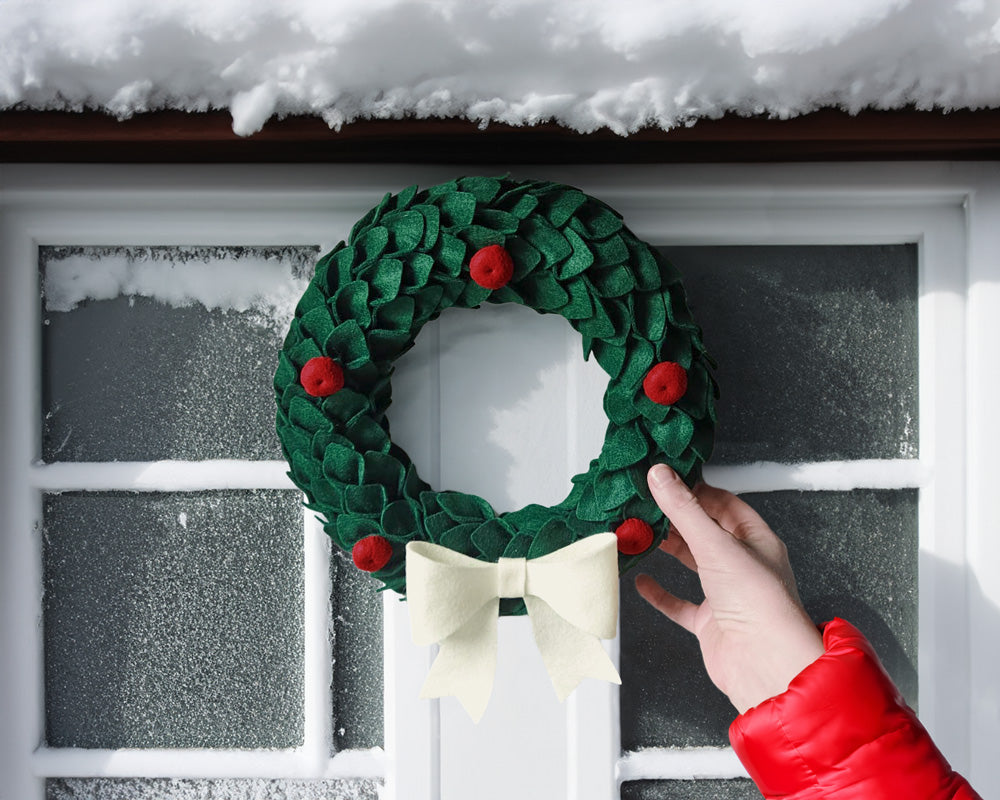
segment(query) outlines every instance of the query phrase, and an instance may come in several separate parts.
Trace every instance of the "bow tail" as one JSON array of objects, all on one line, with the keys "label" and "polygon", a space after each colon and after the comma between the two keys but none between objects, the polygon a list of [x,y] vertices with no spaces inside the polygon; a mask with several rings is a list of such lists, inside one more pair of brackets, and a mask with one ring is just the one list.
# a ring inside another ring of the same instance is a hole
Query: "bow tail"
[{"label": "bow tail", "polygon": [[621,678],[597,636],[575,626],[559,615],[541,598],[529,595],[524,598],[533,627],[534,636],[559,700],[564,701],[584,678],[591,677],[621,685]]},{"label": "bow tail", "polygon": [[499,598],[494,598],[470,617],[462,627],[440,641],[440,650],[431,667],[420,693],[421,698],[432,698],[453,695],[459,700],[474,722],[478,722],[484,714],[492,691],[497,661],[497,621],[499,609]]}]

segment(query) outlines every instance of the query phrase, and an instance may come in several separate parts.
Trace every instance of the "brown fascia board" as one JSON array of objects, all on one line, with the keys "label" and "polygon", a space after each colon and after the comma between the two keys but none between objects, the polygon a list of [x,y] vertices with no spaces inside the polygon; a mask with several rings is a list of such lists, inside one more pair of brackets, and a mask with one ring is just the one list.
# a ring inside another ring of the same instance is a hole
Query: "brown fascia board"
[{"label": "brown fascia board", "polygon": [[869,160],[994,160],[1000,157],[1000,110],[963,111],[866,111],[853,115],[829,108],[786,120],[730,115],[667,131],[648,127],[624,138],[606,129],[583,135],[551,123],[524,127],[495,123],[482,128],[474,122],[457,119],[362,120],[333,131],[318,117],[292,117],[268,122],[260,132],[244,138],[233,133],[228,112],[187,113],[178,111],[148,112],[123,121],[97,112],[0,111],[0,161],[63,163],[283,163],[306,162],[355,163],[714,163]]}]

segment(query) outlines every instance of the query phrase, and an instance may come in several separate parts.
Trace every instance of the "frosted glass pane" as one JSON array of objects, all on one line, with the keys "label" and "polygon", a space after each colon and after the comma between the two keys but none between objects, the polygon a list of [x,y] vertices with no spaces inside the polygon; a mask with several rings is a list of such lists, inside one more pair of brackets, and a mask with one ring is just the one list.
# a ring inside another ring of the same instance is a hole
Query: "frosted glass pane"
[{"label": "frosted glass pane", "polygon": [[[914,708],[917,700],[917,491],[858,490],[851,492],[781,492],[745,495],[745,499],[762,514],[788,546],[803,602],[816,622],[838,616],[849,620],[867,635],[891,675]],[[632,572],[622,579],[621,694],[622,747],[625,751],[654,746],[680,747],[727,744],[727,727],[737,713],[706,677],[695,638],[661,616],[636,594]],[[681,597],[701,600],[696,577],[665,554],[657,553],[639,566]]]},{"label": "frosted glass pane", "polygon": [[260,800],[266,798],[285,800],[378,800],[381,782],[372,780],[273,780],[251,779],[185,780],[171,779],[51,779],[46,782],[46,800],[221,800]]},{"label": "frosted glass pane", "polygon": [[44,622],[47,741],[50,746],[99,748],[152,747],[283,748],[301,745],[303,724],[303,516],[297,492],[225,491],[171,495],[110,493],[49,495],[44,503]]},{"label": "frosted glass pane", "polygon": [[46,296],[43,333],[43,460],[79,461],[237,458],[276,459],[282,457],[274,431],[273,376],[282,340],[295,303],[319,250],[311,247],[160,247],[43,247],[39,254]]},{"label": "frosted glass pane", "polygon": [[335,547],[331,558],[332,598],[332,650],[333,654],[334,750],[363,749],[383,746],[383,638],[382,595],[378,590],[381,584],[355,567],[350,556]]},{"label": "frosted glass pane", "polygon": [[917,321],[918,265],[916,245],[670,247],[661,249],[684,274],[693,313],[704,330],[706,346],[718,363],[717,377],[721,388],[714,463],[768,461],[786,462],[883,458],[915,458],[918,454],[917,421]]},{"label": "frosted glass pane", "polygon": [[759,800],[762,796],[750,779],[735,780],[647,780],[626,782],[621,785],[621,800]]}]

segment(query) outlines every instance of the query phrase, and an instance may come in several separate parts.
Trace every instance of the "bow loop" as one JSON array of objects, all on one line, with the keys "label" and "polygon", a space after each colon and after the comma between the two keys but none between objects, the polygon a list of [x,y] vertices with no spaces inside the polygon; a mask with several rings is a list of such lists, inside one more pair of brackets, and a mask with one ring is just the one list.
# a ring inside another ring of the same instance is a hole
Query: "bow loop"
[{"label": "bow loop", "polygon": [[476,722],[486,710],[496,668],[497,624],[500,597],[524,597],[538,647],[560,701],[586,676],[621,683],[616,670],[597,638],[612,638],[616,632],[618,600],[617,538],[610,532],[585,538],[538,559],[502,558],[496,563],[485,563],[426,541],[407,544],[407,595],[414,641],[418,644],[440,643],[440,652],[432,666],[421,694],[425,697],[456,695]]}]

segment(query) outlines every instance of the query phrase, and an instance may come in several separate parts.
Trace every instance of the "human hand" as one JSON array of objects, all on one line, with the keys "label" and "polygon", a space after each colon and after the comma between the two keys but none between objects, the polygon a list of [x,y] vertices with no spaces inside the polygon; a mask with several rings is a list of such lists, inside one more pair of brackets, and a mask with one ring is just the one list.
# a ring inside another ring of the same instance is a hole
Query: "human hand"
[{"label": "human hand", "polygon": [[674,472],[663,464],[650,468],[647,478],[653,497],[671,523],[669,535],[659,547],[698,574],[705,597],[700,606],[674,596],[649,575],[641,574],[635,580],[641,597],[697,637],[709,677],[741,713],[786,690],[791,679],[824,652],[821,634],[807,615],[798,596],[785,545],[751,507],[730,493],[702,483],[692,492]]}]

